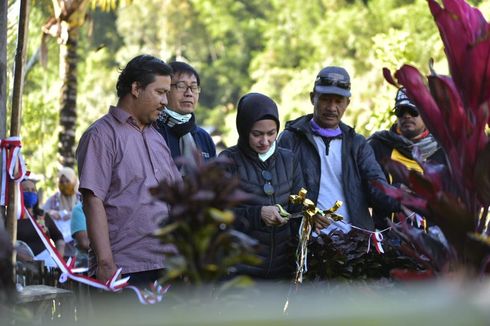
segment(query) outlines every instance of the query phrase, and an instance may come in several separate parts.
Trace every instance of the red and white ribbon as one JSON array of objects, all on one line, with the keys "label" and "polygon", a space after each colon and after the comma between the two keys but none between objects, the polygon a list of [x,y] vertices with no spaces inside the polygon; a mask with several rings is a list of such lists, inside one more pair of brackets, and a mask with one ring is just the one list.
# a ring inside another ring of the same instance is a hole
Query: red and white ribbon
[{"label": "red and white ribbon", "polygon": [[388,227],[382,230],[378,231],[372,231],[361,228],[355,226],[350,224],[351,227],[358,230],[366,233],[369,235],[368,238],[367,253],[369,253],[371,248],[371,242],[372,242],[376,249],[376,250],[379,254],[383,254],[384,250],[382,246],[382,242],[384,238],[383,233],[388,231],[391,230],[391,227]]},{"label": "red and white ribbon", "polygon": [[61,274],[59,279],[60,283],[64,283],[69,279],[103,290],[111,292],[118,292],[125,288],[133,290],[142,304],[153,304],[159,302],[163,299],[163,295],[167,292],[170,286],[162,287],[156,281],[153,285],[150,290],[141,290],[134,286],[129,286],[128,284],[129,276],[118,280],[123,268],[119,268],[109,280],[105,283],[93,278],[80,274],[86,271],[86,269],[74,268],[75,264],[75,259],[70,258],[66,263],[57,250],[50,239],[38,224],[36,220],[25,209],[25,215],[31,222],[33,226],[53,260],[61,271]]},{"label": "red and white ribbon", "polygon": [[0,205],[7,206],[8,190],[9,183],[13,181],[15,184],[14,191],[17,191],[16,214],[17,218],[25,217],[29,219],[48,252],[55,263],[61,271],[59,282],[63,283],[70,279],[97,288],[107,291],[114,292],[120,291],[125,288],[133,290],[142,304],[153,304],[159,302],[163,299],[163,295],[167,292],[170,286],[162,287],[156,282],[152,285],[150,290],[141,290],[137,287],[128,285],[129,276],[118,280],[122,270],[120,267],[107,282],[103,283],[96,279],[80,274],[86,271],[86,269],[75,268],[75,259],[70,258],[66,263],[55,247],[50,239],[37,222],[29,213],[24,206],[20,190],[20,183],[29,172],[26,170],[26,166],[21,153],[21,137],[12,137],[0,140],[0,146],[2,153],[2,176],[0,194]]},{"label": "red and white ribbon", "polygon": [[367,253],[368,252],[370,251],[370,246],[371,240],[378,254],[380,254],[384,253],[384,250],[382,246],[383,236],[381,232],[377,231],[376,232],[372,232],[370,236],[369,236]]},{"label": "red and white ribbon", "polygon": [[6,206],[8,197],[8,185],[12,180],[15,184],[14,191],[17,192],[16,212],[15,213],[17,219],[21,218],[23,212],[23,208],[20,189],[20,183],[27,174],[26,166],[20,150],[22,146],[20,137],[10,137],[5,139],[0,140],[0,146],[2,153],[2,177],[1,184],[0,205]]}]

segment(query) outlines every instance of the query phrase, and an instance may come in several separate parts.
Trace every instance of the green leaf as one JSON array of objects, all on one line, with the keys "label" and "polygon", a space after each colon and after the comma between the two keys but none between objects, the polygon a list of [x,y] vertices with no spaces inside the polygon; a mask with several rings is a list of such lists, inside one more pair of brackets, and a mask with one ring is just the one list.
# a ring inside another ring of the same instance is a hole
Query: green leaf
[{"label": "green leaf", "polygon": [[228,210],[220,210],[213,207],[212,207],[208,209],[209,216],[216,221],[220,223],[224,223],[228,225],[232,224],[234,220],[234,215],[232,211]]},{"label": "green leaf", "polygon": [[181,226],[181,223],[176,222],[166,226],[158,228],[153,234],[154,236],[161,237],[167,235],[175,230],[180,226]]}]

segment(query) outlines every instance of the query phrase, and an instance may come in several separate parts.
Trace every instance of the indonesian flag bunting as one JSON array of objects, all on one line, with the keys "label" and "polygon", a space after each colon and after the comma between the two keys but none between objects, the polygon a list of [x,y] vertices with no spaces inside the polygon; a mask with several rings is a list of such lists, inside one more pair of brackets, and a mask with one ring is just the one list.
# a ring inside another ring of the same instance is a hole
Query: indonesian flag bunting
[{"label": "indonesian flag bunting", "polygon": [[0,205],[7,206],[8,188],[9,183],[13,181],[16,184],[14,188],[17,193],[16,212],[16,216],[18,219],[22,217],[29,219],[48,252],[60,270],[61,274],[59,279],[60,283],[64,283],[69,279],[106,291],[113,292],[117,292],[126,288],[134,291],[142,304],[154,304],[162,301],[164,295],[168,290],[170,285],[163,287],[157,282],[151,285],[149,290],[147,289],[142,290],[134,286],[128,285],[129,277],[119,279],[122,271],[120,267],[107,282],[103,283],[98,280],[80,273],[86,272],[87,268],[75,268],[75,257],[70,258],[66,263],[63,258],[59,253],[48,236],[39,225],[36,220],[32,217],[24,206],[23,198],[20,191],[20,183],[28,173],[21,152],[21,137],[11,137],[9,138],[0,140],[0,146],[2,153],[2,177],[1,184]]},{"label": "indonesian flag bunting", "polygon": [[377,231],[375,232],[371,232],[368,242],[368,247],[367,252],[369,252],[371,247],[370,245],[371,241],[376,250],[378,254],[380,254],[384,253],[384,250],[382,246],[383,236],[381,232]]},{"label": "indonesian flag bunting", "polygon": [[23,211],[23,206],[20,189],[20,183],[28,173],[26,167],[24,160],[21,153],[21,137],[10,137],[5,139],[0,140],[0,146],[2,153],[2,178],[1,182],[0,205],[6,206],[8,197],[8,185],[12,180],[15,184],[14,191],[17,193],[15,206],[16,210],[15,215],[18,219],[22,217]]}]

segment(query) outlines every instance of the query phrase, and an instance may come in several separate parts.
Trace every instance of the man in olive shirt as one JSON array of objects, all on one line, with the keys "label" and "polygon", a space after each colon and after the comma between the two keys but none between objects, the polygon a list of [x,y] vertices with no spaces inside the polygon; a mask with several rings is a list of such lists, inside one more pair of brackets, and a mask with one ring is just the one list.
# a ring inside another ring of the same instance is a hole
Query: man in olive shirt
[{"label": "man in olive shirt", "polygon": [[119,100],[116,107],[112,106],[108,113],[91,125],[81,137],[77,151],[80,182],[80,190],[83,196],[83,207],[87,220],[88,233],[92,250],[90,267],[100,281],[107,282],[120,266],[123,276],[131,276],[130,283],[141,284],[157,280],[164,266],[164,258],[165,246],[151,235],[160,222],[168,216],[169,209],[166,203],[154,201],[148,189],[165,180],[175,182],[180,180],[180,174],[174,163],[165,141],[152,125],[167,103],[167,95],[170,89],[172,69],[160,59],[147,55],[141,55],[132,59],[121,73],[116,86]]}]

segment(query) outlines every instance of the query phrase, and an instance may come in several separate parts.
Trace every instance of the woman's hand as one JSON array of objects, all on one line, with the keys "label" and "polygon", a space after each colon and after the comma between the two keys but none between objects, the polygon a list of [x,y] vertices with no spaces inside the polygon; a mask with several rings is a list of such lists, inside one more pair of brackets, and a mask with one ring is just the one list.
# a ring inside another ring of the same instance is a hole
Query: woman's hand
[{"label": "woman's hand", "polygon": [[288,222],[287,221],[287,220],[281,217],[279,213],[279,209],[275,206],[263,206],[261,209],[261,217],[264,222],[267,226],[273,226],[282,225]]},{"label": "woman's hand", "polygon": [[60,215],[62,220],[65,221],[70,220],[71,218],[71,212],[66,210],[62,210]]}]

